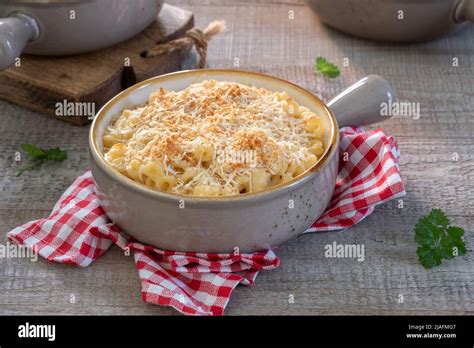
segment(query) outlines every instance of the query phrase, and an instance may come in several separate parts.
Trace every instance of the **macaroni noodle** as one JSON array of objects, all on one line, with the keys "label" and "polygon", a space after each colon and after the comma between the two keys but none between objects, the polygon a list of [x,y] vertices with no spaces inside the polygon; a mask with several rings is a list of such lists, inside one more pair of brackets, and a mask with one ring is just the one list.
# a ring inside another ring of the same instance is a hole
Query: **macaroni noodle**
[{"label": "macaroni noodle", "polygon": [[[321,118],[304,106],[300,106],[285,92],[272,92],[268,90],[236,83],[208,80],[191,86],[181,91],[167,91],[162,88],[151,95],[146,106],[125,110],[113,120],[106,130],[103,140],[106,161],[117,170],[131,179],[156,190],[199,196],[221,196],[260,191],[287,181],[301,174],[316,163],[324,151],[324,129]],[[226,157],[218,154],[225,150]]]}]

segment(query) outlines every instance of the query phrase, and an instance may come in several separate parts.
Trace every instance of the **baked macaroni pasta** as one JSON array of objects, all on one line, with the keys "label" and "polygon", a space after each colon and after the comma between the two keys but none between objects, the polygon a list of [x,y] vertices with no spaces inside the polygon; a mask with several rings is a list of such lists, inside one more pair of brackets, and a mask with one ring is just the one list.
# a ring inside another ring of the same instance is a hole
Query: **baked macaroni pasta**
[{"label": "baked macaroni pasta", "polygon": [[146,106],[125,110],[112,121],[103,137],[105,159],[114,168],[131,179],[156,190],[198,196],[223,196],[257,192],[290,180],[314,165],[324,151],[324,130],[322,120],[306,107],[299,105],[284,92],[274,92],[261,88],[230,82],[206,81],[194,84],[181,91],[169,91],[162,88],[151,95]]}]

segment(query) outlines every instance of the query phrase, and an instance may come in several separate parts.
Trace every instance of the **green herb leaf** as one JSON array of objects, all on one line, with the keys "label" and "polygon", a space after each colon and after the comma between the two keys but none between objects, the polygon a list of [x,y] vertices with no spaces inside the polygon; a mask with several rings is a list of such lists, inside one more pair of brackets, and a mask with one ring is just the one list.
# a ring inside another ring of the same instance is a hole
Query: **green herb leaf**
[{"label": "green herb leaf", "polygon": [[425,246],[430,246],[436,242],[439,238],[440,233],[441,233],[439,229],[436,225],[432,225],[427,218],[422,218],[418,223],[415,228],[415,239],[420,245]]},{"label": "green herb leaf", "polygon": [[418,248],[417,251],[420,263],[426,268],[431,268],[433,267],[441,264],[441,256],[435,252],[427,246],[423,246]]},{"label": "green herb leaf", "polygon": [[433,209],[427,217],[430,223],[434,224],[435,225],[441,226],[446,228],[449,224],[449,220],[441,209]]},{"label": "green herb leaf", "polygon": [[46,152],[42,149],[34,145],[30,144],[21,144],[20,146],[22,150],[28,154],[31,158],[43,158],[46,156]]},{"label": "green herb leaf", "polygon": [[47,161],[62,161],[66,159],[67,155],[66,151],[62,150],[58,148],[54,148],[47,150],[43,149],[31,144],[21,144],[20,147],[28,156],[31,162],[20,168],[17,172],[17,176],[21,175],[26,171],[30,170],[41,165]]},{"label": "green herb leaf", "polygon": [[39,160],[31,164],[27,165],[24,166],[20,168],[17,172],[16,176],[21,176],[24,172],[32,169],[41,165],[44,161],[45,160]]},{"label": "green herb leaf", "polygon": [[464,234],[464,230],[462,228],[458,227],[451,226],[447,228],[448,235],[453,238],[460,239],[462,238]]},{"label": "green herb leaf", "polygon": [[463,240],[464,230],[459,227],[449,226],[449,221],[445,214],[439,209],[433,209],[428,216],[421,218],[415,228],[415,241],[421,246],[417,249],[417,253],[420,263],[426,268],[431,268],[435,266],[440,265],[443,259],[451,259],[458,255],[464,255],[467,251]]},{"label": "green herb leaf", "polygon": [[67,157],[67,152],[58,148],[53,148],[46,151],[46,158],[47,160],[62,161],[66,159]]},{"label": "green herb leaf", "polygon": [[335,78],[339,76],[340,72],[339,68],[322,57],[317,57],[314,68],[315,68],[315,72],[318,72],[322,74],[331,78]]}]

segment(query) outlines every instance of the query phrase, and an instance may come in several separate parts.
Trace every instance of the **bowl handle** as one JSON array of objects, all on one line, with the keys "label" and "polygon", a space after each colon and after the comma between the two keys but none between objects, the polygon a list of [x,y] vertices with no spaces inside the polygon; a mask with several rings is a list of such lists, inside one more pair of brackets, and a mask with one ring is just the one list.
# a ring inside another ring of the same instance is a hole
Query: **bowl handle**
[{"label": "bowl handle", "polygon": [[474,1],[470,0],[461,0],[457,6],[454,13],[454,17],[455,21],[459,23],[467,21],[474,23]]},{"label": "bowl handle", "polygon": [[389,109],[396,100],[396,96],[390,84],[385,79],[378,75],[369,75],[355,83],[331,100],[327,104],[333,112],[338,122],[339,127],[350,126],[364,126],[382,121],[390,116],[389,112],[387,116],[382,110],[385,106],[385,110]]},{"label": "bowl handle", "polygon": [[27,15],[19,13],[15,13],[8,17],[0,19],[0,70],[6,69],[14,63],[16,58],[20,56],[27,43],[36,39],[39,35],[39,29],[35,19]]}]

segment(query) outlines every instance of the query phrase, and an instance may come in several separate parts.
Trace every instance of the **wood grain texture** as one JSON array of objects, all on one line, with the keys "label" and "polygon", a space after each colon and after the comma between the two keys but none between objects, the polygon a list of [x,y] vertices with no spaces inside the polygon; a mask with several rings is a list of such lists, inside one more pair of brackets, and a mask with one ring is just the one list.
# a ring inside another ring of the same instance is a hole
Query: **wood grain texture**
[{"label": "wood grain texture", "polygon": [[155,22],[141,33],[133,38],[117,45],[98,51],[75,56],[59,57],[48,57],[25,55],[21,56],[21,67],[14,66],[0,73],[0,98],[16,103],[61,119],[65,121],[81,125],[89,123],[88,115],[68,116],[61,117],[56,115],[56,104],[65,100],[69,102],[84,102],[95,103],[96,112],[111,98],[132,84],[157,75],[179,70],[181,61],[187,52],[178,50],[164,55],[153,57],[143,57],[142,53],[158,44],[164,43],[183,36],[194,25],[192,13],[176,7],[165,4]]},{"label": "wood grain texture", "polygon": [[[474,314],[474,208],[474,86],[474,27],[433,42],[416,45],[393,45],[364,41],[341,34],[320,24],[315,15],[300,1],[209,1],[176,0],[169,3],[194,12],[197,27],[203,27],[215,19],[226,19],[229,30],[213,40],[209,47],[209,64],[213,67],[233,67],[237,57],[240,68],[261,71],[288,79],[312,91],[327,100],[366,74],[377,73],[391,81],[401,99],[421,103],[421,117],[417,120],[406,117],[395,117],[379,126],[397,138],[401,151],[400,167],[408,191],[401,210],[395,201],[378,206],[373,214],[356,226],[345,231],[304,235],[287,243],[276,251],[283,263],[278,269],[261,273],[253,287],[240,287],[233,293],[226,315],[271,314],[412,314],[419,315],[442,314]],[[0,130],[3,138],[0,147],[0,166],[3,172],[0,178],[0,232],[3,237],[8,230],[29,220],[46,216],[63,191],[81,171],[88,168],[87,129],[61,123],[5,102],[0,102]],[[53,264],[40,260],[36,263],[15,259],[0,260],[0,314],[124,314],[175,315],[175,310],[142,303],[137,272],[131,259],[114,247],[97,262],[85,269]],[[421,267],[415,254],[414,227],[418,219],[434,207],[443,207],[453,223],[466,229],[467,254],[428,271]],[[52,144],[65,148],[69,154],[68,162],[47,166],[19,178],[13,175],[18,164],[12,161],[20,143],[26,141],[45,146]],[[365,262],[348,259],[332,259],[324,257],[324,245],[334,242],[365,244]],[[335,81],[313,74],[312,65],[316,56],[323,56],[341,66],[343,57],[349,58],[350,64]],[[69,294],[76,294],[77,304],[69,304]],[[454,68],[451,63],[453,57],[459,57],[459,67]],[[288,20],[289,10],[294,10],[295,20]],[[400,293],[405,302],[397,303]],[[288,303],[292,293],[295,301]]]}]

